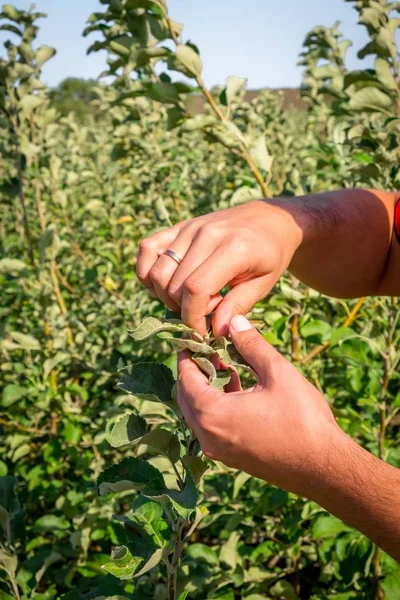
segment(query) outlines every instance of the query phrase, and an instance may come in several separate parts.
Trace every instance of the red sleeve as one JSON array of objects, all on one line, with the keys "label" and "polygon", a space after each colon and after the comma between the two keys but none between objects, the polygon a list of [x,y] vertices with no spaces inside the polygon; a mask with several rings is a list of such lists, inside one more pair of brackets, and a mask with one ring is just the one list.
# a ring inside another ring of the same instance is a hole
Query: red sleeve
[{"label": "red sleeve", "polygon": [[395,208],[394,229],[396,234],[397,239],[400,244],[400,200],[398,200],[398,201]]}]

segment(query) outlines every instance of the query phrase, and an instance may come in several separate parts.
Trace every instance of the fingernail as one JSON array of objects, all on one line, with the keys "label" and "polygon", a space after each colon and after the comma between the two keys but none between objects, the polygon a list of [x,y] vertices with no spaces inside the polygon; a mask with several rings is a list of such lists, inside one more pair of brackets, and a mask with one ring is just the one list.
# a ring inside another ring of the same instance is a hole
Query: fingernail
[{"label": "fingernail", "polygon": [[231,319],[230,323],[230,327],[233,331],[240,332],[241,332],[253,329],[252,325],[251,324],[245,316],[241,315],[236,315]]}]

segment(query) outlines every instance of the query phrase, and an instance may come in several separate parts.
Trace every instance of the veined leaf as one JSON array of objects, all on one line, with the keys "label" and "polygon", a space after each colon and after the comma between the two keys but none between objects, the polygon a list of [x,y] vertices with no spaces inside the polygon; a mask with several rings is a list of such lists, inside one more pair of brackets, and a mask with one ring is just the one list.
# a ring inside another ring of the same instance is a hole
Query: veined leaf
[{"label": "veined leaf", "polygon": [[100,475],[97,481],[100,497],[110,492],[116,492],[134,489],[141,490],[147,485],[151,484],[153,486],[161,488],[165,487],[164,479],[160,471],[147,462],[134,457],[130,457],[123,460],[119,463],[106,468]]},{"label": "veined leaf", "polygon": [[149,317],[144,321],[140,324],[138,328],[134,330],[128,330],[130,335],[137,341],[140,341],[158,333],[171,331],[172,332],[189,332],[193,333],[195,331],[193,329],[187,326],[182,323],[177,323],[163,322],[153,317]]},{"label": "veined leaf", "polygon": [[393,100],[388,94],[375,87],[364,87],[352,94],[349,101],[349,108],[358,111],[374,111],[379,112],[381,111],[386,112],[393,107]]},{"label": "veined leaf", "polygon": [[134,557],[126,546],[118,546],[113,551],[110,560],[105,563],[102,567],[104,570],[122,580],[131,579],[138,569],[139,565],[143,562],[142,558]]},{"label": "veined leaf", "polygon": [[124,415],[116,421],[110,433],[106,438],[110,445],[116,448],[133,443],[144,437],[147,431],[147,425],[145,419],[144,419],[138,415],[132,413],[130,414]]},{"label": "veined leaf", "polygon": [[179,45],[176,50],[175,54],[178,61],[182,63],[186,69],[196,77],[201,75],[203,66],[200,56],[190,46],[184,45]]},{"label": "veined leaf", "polygon": [[163,486],[159,486],[151,482],[142,493],[147,497],[162,504],[170,502],[178,514],[184,518],[189,518],[190,515],[196,507],[198,499],[198,494],[191,472],[187,470],[184,490],[179,491],[171,490]]},{"label": "veined leaf", "polygon": [[149,400],[167,403],[171,401],[171,395],[173,386],[175,382],[172,372],[169,368],[162,364],[150,363],[136,363],[126,367],[121,371],[122,375],[117,387],[124,391]]}]

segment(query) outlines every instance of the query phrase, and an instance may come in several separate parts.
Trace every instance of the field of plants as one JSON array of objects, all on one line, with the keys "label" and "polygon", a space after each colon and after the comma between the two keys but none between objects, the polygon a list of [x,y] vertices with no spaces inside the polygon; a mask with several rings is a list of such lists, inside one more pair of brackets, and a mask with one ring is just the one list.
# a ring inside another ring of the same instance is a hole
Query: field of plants
[{"label": "field of plants", "polygon": [[[299,52],[304,71],[302,93],[309,111],[284,110],[282,94],[264,90],[251,103],[244,101],[245,79],[229,73],[220,88],[207,89],[202,78],[201,49],[187,39],[178,14],[169,15],[165,0],[99,0],[99,11],[89,16],[85,31],[90,53],[105,49],[109,55],[86,117],[78,119],[73,112],[62,117],[52,101],[52,91],[42,83],[41,70],[56,50],[36,41],[43,14],[3,5],[0,24],[6,59],[0,59],[0,312],[1,316],[0,417],[0,600],[112,600],[280,600],[399,600],[400,566],[361,535],[311,502],[203,457],[198,443],[184,423],[175,400],[176,348],[185,347],[202,352],[202,368],[209,369],[208,346],[235,362],[227,340],[197,340],[136,281],[135,266],[139,240],[155,231],[184,219],[262,197],[299,195],[343,187],[371,187],[394,191],[400,184],[400,57],[395,35],[400,25],[400,3],[383,0],[351,0],[355,17],[368,33],[368,45],[358,50],[374,67],[349,72],[345,57],[351,42],[342,37],[339,24],[311,30]],[[327,398],[341,427],[361,445],[392,465],[400,467],[399,418],[400,308],[397,297],[345,301],[326,298],[286,275],[250,316],[267,340],[294,363]],[[205,97],[205,113],[190,115],[188,99],[193,93]],[[216,385],[223,385],[224,373],[211,373]]]}]

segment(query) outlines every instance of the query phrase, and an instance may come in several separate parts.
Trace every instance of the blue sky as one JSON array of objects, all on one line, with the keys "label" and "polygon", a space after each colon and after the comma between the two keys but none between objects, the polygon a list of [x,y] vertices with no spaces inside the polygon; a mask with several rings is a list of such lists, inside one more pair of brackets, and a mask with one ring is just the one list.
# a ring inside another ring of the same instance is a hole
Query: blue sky
[{"label": "blue sky", "polygon": [[[349,50],[349,68],[355,68],[359,63],[355,53],[367,39],[363,27],[357,25],[357,15],[351,4],[340,0],[248,0],[168,0],[171,17],[175,20],[184,23],[184,36],[197,44],[200,48],[204,66],[204,76],[208,86],[223,83],[228,74],[248,77],[248,88],[273,87],[298,87],[301,77],[301,69],[296,65],[305,35],[315,25],[332,25],[336,20],[340,20],[343,34],[354,42],[354,47]],[[39,42],[48,44],[57,48],[58,54],[46,65],[43,75],[48,84],[55,85],[68,75],[95,79],[105,67],[105,53],[86,55],[86,49],[91,38],[82,38],[81,34],[90,13],[104,9],[98,0],[36,0],[36,9],[48,13],[48,19],[43,20]],[[18,8],[25,9],[32,3],[28,0],[14,0],[13,4]],[[4,33],[0,31],[0,41],[5,39]]]}]

